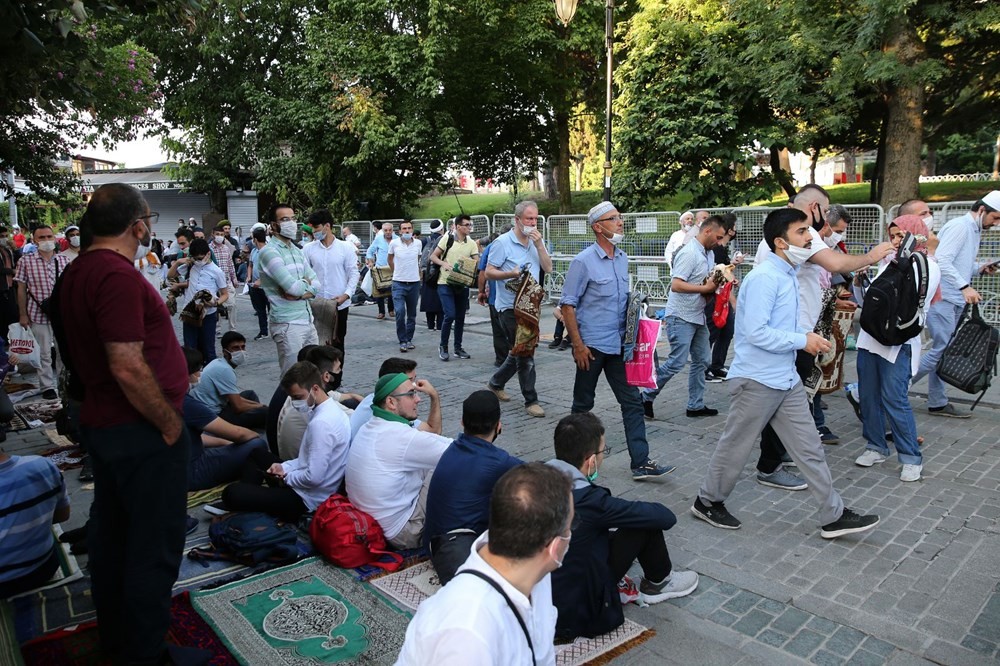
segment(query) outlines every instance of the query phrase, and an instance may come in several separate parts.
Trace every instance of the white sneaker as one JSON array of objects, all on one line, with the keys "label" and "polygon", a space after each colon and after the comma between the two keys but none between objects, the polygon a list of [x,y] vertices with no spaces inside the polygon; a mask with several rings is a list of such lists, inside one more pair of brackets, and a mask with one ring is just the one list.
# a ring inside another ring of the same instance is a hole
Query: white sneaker
[{"label": "white sneaker", "polygon": [[870,449],[866,449],[864,453],[855,460],[856,465],[864,467],[870,467],[876,464],[880,464],[886,460],[886,457],[877,451]]},{"label": "white sneaker", "polygon": [[900,480],[903,482],[913,482],[921,479],[922,465],[908,464],[904,464],[900,476]]},{"label": "white sneaker", "polygon": [[691,571],[678,571],[674,570],[665,580],[658,583],[653,583],[644,578],[641,582],[639,588],[639,595],[640,603],[650,605],[669,599],[682,597],[692,593],[697,588],[699,580],[698,573]]}]

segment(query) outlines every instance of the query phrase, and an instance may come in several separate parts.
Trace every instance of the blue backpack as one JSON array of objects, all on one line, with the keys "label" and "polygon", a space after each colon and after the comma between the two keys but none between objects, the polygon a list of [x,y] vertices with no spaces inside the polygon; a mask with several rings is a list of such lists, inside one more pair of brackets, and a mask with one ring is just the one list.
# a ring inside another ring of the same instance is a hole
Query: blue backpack
[{"label": "blue backpack", "polygon": [[194,548],[187,554],[190,559],[235,561],[246,566],[253,566],[263,563],[284,564],[293,562],[300,558],[297,544],[298,534],[295,525],[284,523],[267,514],[258,512],[235,512],[213,519],[209,529],[211,548]]}]

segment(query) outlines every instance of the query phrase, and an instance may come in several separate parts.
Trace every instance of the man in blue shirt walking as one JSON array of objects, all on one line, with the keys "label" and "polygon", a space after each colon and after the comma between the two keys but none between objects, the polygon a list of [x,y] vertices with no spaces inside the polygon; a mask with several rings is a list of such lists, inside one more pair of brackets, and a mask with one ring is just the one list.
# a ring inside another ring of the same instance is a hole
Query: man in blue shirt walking
[{"label": "man in blue shirt walking", "polygon": [[626,314],[629,298],[628,256],[616,245],[623,240],[624,223],[617,209],[609,202],[603,202],[590,209],[588,220],[596,237],[595,243],[577,255],[572,261],[566,275],[560,304],[577,368],[574,385],[572,413],[590,412],[594,405],[597,381],[603,372],[620,405],[633,478],[639,480],[672,472],[676,467],[659,465],[650,458],[639,388],[627,384],[623,351]]},{"label": "man in blue shirt walking", "polygon": [[832,344],[814,332],[806,332],[798,323],[799,306],[798,267],[809,255],[811,236],[806,214],[796,209],[788,208],[772,211],[764,222],[764,238],[772,252],[748,274],[739,293],[735,331],[735,358],[728,375],[732,398],[726,424],[709,466],[709,470],[691,510],[694,516],[716,527],[734,530],[742,525],[723,505],[740,476],[761,429],[770,423],[808,483],[809,490],[820,505],[821,537],[829,539],[872,529],[880,520],[877,515],[860,515],[845,507],[834,487],[821,440],[809,410],[809,400],[795,367],[796,352],[801,349],[811,354],[829,351]]}]

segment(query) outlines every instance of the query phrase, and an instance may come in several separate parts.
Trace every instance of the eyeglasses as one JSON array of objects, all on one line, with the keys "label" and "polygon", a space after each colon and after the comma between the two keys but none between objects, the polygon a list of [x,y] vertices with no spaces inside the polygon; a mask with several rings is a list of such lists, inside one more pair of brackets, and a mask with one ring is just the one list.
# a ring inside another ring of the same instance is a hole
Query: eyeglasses
[{"label": "eyeglasses", "polygon": [[602,218],[597,221],[598,223],[605,222],[623,222],[624,218],[620,215],[610,217]]},{"label": "eyeglasses", "polygon": [[389,395],[388,397],[399,398],[406,397],[413,398],[417,395],[418,391],[415,389],[407,392],[401,393],[394,393]]},{"label": "eyeglasses", "polygon": [[157,222],[160,214],[156,212],[152,212],[147,215],[138,217],[137,219],[144,220],[148,220],[150,225],[155,225]]},{"label": "eyeglasses", "polygon": [[291,222],[297,223],[297,217],[283,217],[278,219],[279,224],[280,223]]},{"label": "eyeglasses", "polygon": [[611,447],[606,445],[603,449],[600,449],[595,452],[595,456],[597,454],[602,454],[606,456],[610,455],[612,451]]}]

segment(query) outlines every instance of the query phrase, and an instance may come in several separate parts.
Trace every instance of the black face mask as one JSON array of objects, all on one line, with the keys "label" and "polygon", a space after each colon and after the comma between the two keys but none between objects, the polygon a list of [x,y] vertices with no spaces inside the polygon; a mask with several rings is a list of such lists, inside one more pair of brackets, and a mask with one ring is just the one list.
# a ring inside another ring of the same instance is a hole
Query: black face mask
[{"label": "black face mask", "polygon": [[811,217],[812,228],[818,232],[822,230],[825,224],[825,220],[822,215],[821,211],[817,209],[818,215],[814,212]]},{"label": "black face mask", "polygon": [[495,443],[497,439],[498,439],[502,432],[502,427],[498,427],[493,439],[494,444]]}]

